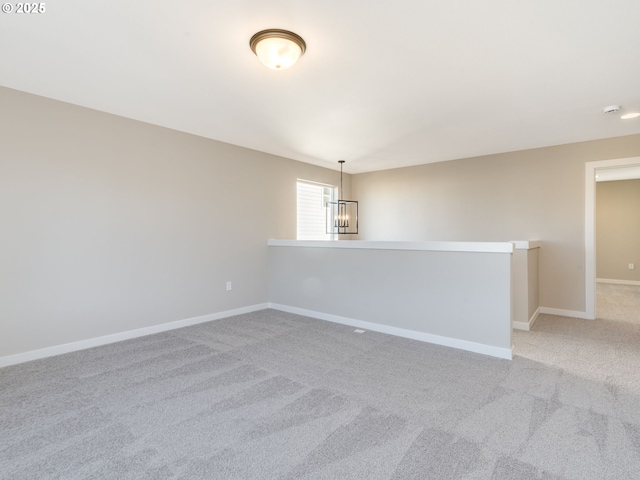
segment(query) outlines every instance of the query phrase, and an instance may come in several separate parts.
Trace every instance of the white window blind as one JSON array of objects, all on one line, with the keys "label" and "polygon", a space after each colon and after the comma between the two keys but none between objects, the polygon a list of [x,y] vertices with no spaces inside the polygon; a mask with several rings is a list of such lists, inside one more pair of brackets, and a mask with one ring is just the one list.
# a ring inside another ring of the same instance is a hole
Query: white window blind
[{"label": "white window blind", "polygon": [[336,187],[300,180],[297,181],[297,240],[332,240],[334,235],[326,233],[326,201],[334,201]]}]

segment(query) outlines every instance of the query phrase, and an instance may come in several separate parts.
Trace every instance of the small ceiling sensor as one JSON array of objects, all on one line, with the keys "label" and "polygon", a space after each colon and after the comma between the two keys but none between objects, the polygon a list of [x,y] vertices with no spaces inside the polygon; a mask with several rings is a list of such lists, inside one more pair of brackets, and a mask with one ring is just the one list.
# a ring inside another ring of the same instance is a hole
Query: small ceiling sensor
[{"label": "small ceiling sensor", "polygon": [[618,112],[619,111],[621,107],[618,105],[612,105],[603,108],[603,113],[607,114],[614,113]]}]

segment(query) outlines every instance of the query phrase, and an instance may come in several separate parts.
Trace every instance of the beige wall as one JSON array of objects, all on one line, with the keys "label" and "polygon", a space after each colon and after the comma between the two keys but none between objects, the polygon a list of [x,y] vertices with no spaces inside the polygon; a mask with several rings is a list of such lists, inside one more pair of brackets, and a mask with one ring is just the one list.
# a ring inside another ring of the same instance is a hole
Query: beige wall
[{"label": "beige wall", "polygon": [[513,309],[513,320],[515,328],[528,330],[530,326],[529,323],[536,313],[539,306],[539,293],[538,266],[539,248],[521,249],[516,247],[512,256],[512,281]]},{"label": "beige wall", "polygon": [[544,148],[361,174],[352,176],[353,198],[360,202],[360,238],[368,240],[425,240],[482,241],[534,240],[544,241],[540,253],[540,303],[543,307],[585,312],[585,179],[585,162],[636,156],[640,155],[640,135]]},{"label": "beige wall", "polygon": [[[596,188],[596,278],[629,281],[640,281],[640,179],[633,180],[598,182]],[[636,268],[632,270],[627,269],[630,263],[634,263]]]},{"label": "beige wall", "polygon": [[[0,357],[21,352],[268,302],[267,245],[268,238],[296,238],[296,178],[338,184],[340,171],[333,171],[0,87],[0,242]],[[233,281],[233,291],[225,291],[225,281]],[[349,188],[350,176],[345,174],[345,191]]]},{"label": "beige wall", "polygon": [[528,304],[527,302],[528,310],[528,319],[533,318],[540,305],[539,296],[539,255],[540,249],[536,248],[534,249],[528,250],[527,261],[527,280]]},{"label": "beige wall", "polygon": [[[296,178],[338,184],[337,172],[0,87],[0,242],[0,356],[268,302],[267,238],[295,238]],[[544,243],[540,253],[540,305],[584,312],[584,162],[640,155],[640,135],[620,138],[439,163],[345,177],[345,196],[360,201],[360,239],[387,240],[492,240],[541,239]],[[233,291],[225,292],[226,280],[233,280]]]}]

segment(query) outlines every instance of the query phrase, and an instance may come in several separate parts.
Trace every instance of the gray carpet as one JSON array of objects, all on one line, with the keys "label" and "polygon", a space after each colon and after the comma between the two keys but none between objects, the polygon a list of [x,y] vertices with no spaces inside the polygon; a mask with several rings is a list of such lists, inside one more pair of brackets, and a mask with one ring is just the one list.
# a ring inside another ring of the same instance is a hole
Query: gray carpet
[{"label": "gray carpet", "polygon": [[625,285],[601,283],[596,283],[596,292],[597,318],[603,319],[612,320],[640,325],[640,286],[636,285]]},{"label": "gray carpet", "polygon": [[516,358],[508,361],[370,332],[354,333],[355,329],[272,310],[263,311],[2,369],[0,373],[0,476],[4,479],[192,479],[636,479],[640,478],[640,326],[603,321],[591,322],[542,315],[532,332],[515,332]]}]

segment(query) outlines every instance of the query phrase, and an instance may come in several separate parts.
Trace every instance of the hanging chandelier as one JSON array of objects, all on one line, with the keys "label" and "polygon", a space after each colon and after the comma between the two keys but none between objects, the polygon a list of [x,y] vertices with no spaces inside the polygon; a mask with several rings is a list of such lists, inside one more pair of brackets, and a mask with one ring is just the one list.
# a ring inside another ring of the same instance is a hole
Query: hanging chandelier
[{"label": "hanging chandelier", "polygon": [[346,234],[358,234],[358,202],[356,201],[343,199],[343,168],[344,160],[340,160],[340,184],[339,199],[336,201],[330,201],[326,202],[326,233],[339,235]]}]

